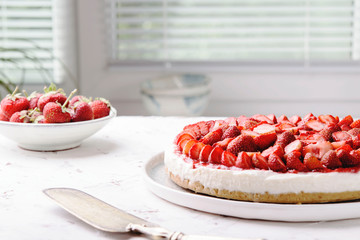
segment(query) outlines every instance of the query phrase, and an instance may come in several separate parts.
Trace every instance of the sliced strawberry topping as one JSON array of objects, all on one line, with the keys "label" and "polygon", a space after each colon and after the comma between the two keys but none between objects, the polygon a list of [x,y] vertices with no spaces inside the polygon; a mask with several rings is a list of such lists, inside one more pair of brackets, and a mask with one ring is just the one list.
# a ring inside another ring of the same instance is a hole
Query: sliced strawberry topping
[{"label": "sliced strawberry topping", "polygon": [[292,116],[289,120],[290,122],[296,125],[301,121],[301,117],[297,115]]},{"label": "sliced strawberry topping", "polygon": [[231,153],[226,151],[223,151],[222,153],[221,160],[221,164],[222,164],[228,167],[234,166],[237,159],[237,157]]},{"label": "sliced strawberry topping", "polygon": [[228,145],[234,138],[227,138],[223,140],[215,143],[216,144],[211,145],[214,147],[220,147],[224,150],[226,150]]},{"label": "sliced strawberry topping", "polygon": [[276,144],[282,146],[280,147],[284,148],[290,143],[296,140],[296,139],[292,131],[286,131],[282,133],[277,137],[277,139]]},{"label": "sliced strawberry topping", "polygon": [[267,148],[273,144],[276,141],[277,137],[276,133],[274,132],[270,132],[272,133],[262,134],[254,138],[254,141],[258,149],[263,150]]},{"label": "sliced strawberry topping", "polygon": [[254,167],[261,169],[265,169],[265,170],[269,169],[267,161],[260,153],[255,153],[252,157],[252,162]]},{"label": "sliced strawberry topping", "polygon": [[190,148],[189,153],[189,157],[195,160],[199,160],[200,153],[202,149],[202,148],[206,145],[200,142],[198,142],[196,143]]},{"label": "sliced strawberry topping", "polygon": [[264,134],[275,133],[275,127],[274,125],[266,124],[262,124],[257,126],[252,130],[255,132],[260,134]]},{"label": "sliced strawberry topping", "polygon": [[200,139],[198,138],[202,137],[201,131],[199,125],[195,123],[196,124],[191,124],[184,127],[184,132],[188,132],[192,134],[196,139]]},{"label": "sliced strawberry topping", "polygon": [[209,156],[211,152],[213,149],[213,147],[208,145],[206,145],[201,149],[200,153],[199,158],[200,161],[204,162],[208,162],[209,160]]},{"label": "sliced strawberry topping", "polygon": [[360,119],[356,120],[352,123],[350,125],[351,128],[359,128],[360,126]]},{"label": "sliced strawberry topping", "polygon": [[314,144],[310,144],[304,147],[302,153],[304,157],[307,153],[310,153],[319,159],[321,159],[324,154],[331,150],[333,150],[333,146],[330,142],[326,141],[322,141],[324,142],[318,142]]},{"label": "sliced strawberry topping", "polygon": [[350,126],[353,122],[354,121],[351,115],[349,115],[345,117],[337,124],[340,126],[345,125]]},{"label": "sliced strawberry topping", "polygon": [[346,141],[344,142],[350,141],[350,143],[352,139],[351,135],[344,131],[340,131],[332,133],[332,138],[336,141]]},{"label": "sliced strawberry topping", "polygon": [[237,126],[237,118],[233,117],[230,117],[224,120],[227,124],[227,125],[232,126]]},{"label": "sliced strawberry topping", "polygon": [[279,123],[284,122],[289,122],[289,120],[286,115],[281,115],[281,116],[277,118],[277,122]]},{"label": "sliced strawberry topping", "polygon": [[255,119],[261,122],[265,122],[270,124],[274,124],[274,122],[267,117],[267,116],[259,114],[255,114],[257,115],[254,115],[250,118]]},{"label": "sliced strawberry topping", "polygon": [[214,147],[209,156],[209,162],[215,164],[220,164],[221,162],[222,154],[224,151],[223,149],[219,147]]},{"label": "sliced strawberry topping", "polygon": [[253,138],[251,136],[245,135],[240,135],[230,142],[227,148],[227,150],[236,156],[241,151],[251,152],[255,152],[257,149],[256,145]]},{"label": "sliced strawberry topping", "polygon": [[335,124],[338,123],[338,119],[337,119],[331,115],[321,115],[319,116],[318,117],[318,118],[321,122],[326,123],[331,123]]},{"label": "sliced strawberry topping", "polygon": [[249,118],[251,119],[247,119],[242,123],[241,127],[242,125],[244,129],[247,130],[251,130],[255,127],[260,123],[260,121],[253,119]]},{"label": "sliced strawberry topping", "polygon": [[217,142],[221,140],[222,133],[222,129],[220,128],[212,132],[210,132],[203,137],[202,140],[203,143],[208,145],[212,145]]},{"label": "sliced strawberry topping", "polygon": [[300,159],[301,155],[301,152],[295,150],[289,153],[286,158],[286,164],[287,168],[292,169],[303,172],[307,171],[307,170],[306,166],[302,163]]},{"label": "sliced strawberry topping", "polygon": [[281,146],[277,145],[273,145],[275,146],[272,146],[263,151],[261,154],[263,156],[264,156],[267,160],[270,155],[271,154],[275,154],[280,157],[284,157],[284,150]]},{"label": "sliced strawberry topping", "polygon": [[285,147],[284,152],[285,150],[285,155],[286,155],[292,152],[293,151],[297,151],[301,152],[302,150],[302,142],[300,140],[296,140],[292,142]]},{"label": "sliced strawberry topping", "polygon": [[281,158],[278,155],[274,154],[270,154],[269,158],[268,159],[268,165],[270,169],[276,172],[286,172],[287,169]]},{"label": "sliced strawberry topping", "polygon": [[318,159],[313,155],[311,153],[307,153],[304,158],[304,160],[303,162],[307,168],[308,169],[311,171],[314,170],[322,169],[323,167],[323,166],[319,159]]},{"label": "sliced strawberry topping", "polygon": [[337,155],[337,154],[334,150],[330,150],[325,154],[324,155],[321,159],[321,163],[325,166],[330,169],[334,169],[342,166],[342,164]]},{"label": "sliced strawberry topping", "polygon": [[276,114],[270,114],[265,117],[269,118],[272,122],[274,124],[278,123],[277,122],[277,119],[275,115]]},{"label": "sliced strawberry topping", "polygon": [[175,139],[175,142],[178,146],[180,142],[184,139],[194,139],[195,137],[191,134],[187,132],[181,132],[180,135],[179,133]]},{"label": "sliced strawberry topping", "polygon": [[305,125],[310,128],[316,131],[321,131],[325,126],[325,124],[318,120],[310,120],[306,122]]},{"label": "sliced strawberry topping", "polygon": [[198,142],[197,140],[188,140],[185,144],[183,148],[183,154],[187,155],[188,156],[189,156],[190,150],[192,146]]},{"label": "sliced strawberry topping", "polygon": [[231,126],[227,128],[223,134],[221,139],[232,138],[234,138],[240,135],[241,133],[242,132],[238,129],[239,128],[235,126]]},{"label": "sliced strawberry topping", "polygon": [[242,151],[242,152],[239,153],[235,163],[235,166],[243,169],[250,169],[254,168],[252,162],[251,158],[247,153]]}]

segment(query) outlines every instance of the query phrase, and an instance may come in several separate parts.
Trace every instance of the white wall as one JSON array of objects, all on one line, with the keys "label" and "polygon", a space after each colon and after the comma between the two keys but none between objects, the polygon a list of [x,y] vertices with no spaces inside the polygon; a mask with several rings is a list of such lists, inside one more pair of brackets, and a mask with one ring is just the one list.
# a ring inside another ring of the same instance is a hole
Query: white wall
[{"label": "white wall", "polygon": [[[350,113],[355,116],[360,115],[360,69],[349,72],[340,72],[330,69],[330,72],[318,71],[314,72],[298,71],[283,71],[256,70],[252,71],[242,69],[229,71],[212,71],[206,72],[212,79],[212,90],[210,103],[204,115],[211,116],[234,116],[243,114],[270,113],[291,115],[295,114],[304,115],[309,112],[316,114],[327,113],[342,115]],[[118,69],[108,66],[106,61],[107,41],[105,36],[106,30],[104,24],[104,2],[99,0],[79,0],[77,4],[78,22],[78,51],[80,83],[83,95],[94,96],[101,96],[109,99],[117,109],[119,115],[148,115],[141,102],[139,87],[140,83],[147,79],[161,76],[164,72],[141,69],[130,69],[122,68]]]}]

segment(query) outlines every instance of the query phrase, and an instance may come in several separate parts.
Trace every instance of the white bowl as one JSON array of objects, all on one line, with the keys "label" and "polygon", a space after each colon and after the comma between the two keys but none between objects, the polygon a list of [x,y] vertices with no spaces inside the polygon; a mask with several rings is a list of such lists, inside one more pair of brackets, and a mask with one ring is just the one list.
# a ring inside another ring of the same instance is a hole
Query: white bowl
[{"label": "white bowl", "polygon": [[164,116],[200,116],[206,108],[209,99],[210,87],[210,79],[204,75],[196,74],[183,74],[181,75],[174,75],[146,81],[142,83],[141,90],[143,102],[150,114]]},{"label": "white bowl", "polygon": [[94,134],[107,124],[112,119],[116,116],[116,109],[112,108],[111,109],[109,116],[97,119],[86,121],[65,123],[53,124],[18,123],[0,121],[0,133],[6,137],[16,142],[19,147],[29,150],[40,151],[53,151],[69,149],[79,146],[83,140]]}]

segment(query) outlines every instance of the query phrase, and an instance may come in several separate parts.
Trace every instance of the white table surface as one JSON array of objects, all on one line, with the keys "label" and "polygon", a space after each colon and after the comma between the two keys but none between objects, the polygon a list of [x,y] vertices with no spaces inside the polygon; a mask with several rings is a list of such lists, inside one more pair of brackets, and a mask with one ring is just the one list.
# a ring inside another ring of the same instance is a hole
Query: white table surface
[{"label": "white table surface", "polygon": [[211,214],[190,209],[175,205],[156,196],[147,189],[141,176],[143,164],[152,156],[164,150],[166,146],[182,128],[185,124],[198,121],[198,118],[152,117],[117,117],[104,128],[94,135],[84,141],[80,147],[70,150],[55,152],[37,152],[20,149],[15,143],[0,136],[0,239],[41,239],[146,239],[141,236],[129,234],[110,234],[94,229],[71,215],[57,205],[42,193],[43,189],[53,187],[65,187],[78,188],[128,212],[172,230],[177,230],[188,234],[217,235],[232,237],[239,237],[275,239],[360,239],[360,219],[344,220],[325,222],[292,223],[242,219]]}]

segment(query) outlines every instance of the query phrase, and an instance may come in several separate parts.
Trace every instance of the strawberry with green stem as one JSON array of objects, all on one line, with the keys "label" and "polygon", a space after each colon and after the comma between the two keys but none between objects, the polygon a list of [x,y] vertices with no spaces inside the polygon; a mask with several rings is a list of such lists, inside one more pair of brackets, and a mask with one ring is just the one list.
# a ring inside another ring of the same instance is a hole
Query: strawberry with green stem
[{"label": "strawberry with green stem", "polygon": [[47,103],[52,102],[57,102],[63,105],[67,99],[67,98],[62,88],[57,89],[55,84],[52,83],[49,87],[46,88],[45,86],[44,91],[44,95],[39,98],[37,103],[37,107],[42,111]]},{"label": "strawberry with green stem", "polygon": [[109,101],[103,98],[96,98],[95,100],[90,103],[90,105],[93,111],[94,115],[94,119],[105,117],[109,115],[111,106]]},{"label": "strawberry with green stem", "polygon": [[10,119],[12,115],[16,112],[22,111],[23,110],[27,110],[29,107],[29,102],[27,98],[23,96],[22,97],[20,93],[17,93],[18,89],[18,86],[17,86],[12,94],[7,95],[1,102],[1,109],[3,114],[9,119]]},{"label": "strawberry with green stem", "polygon": [[75,93],[78,90],[74,89],[64,103],[62,105],[58,102],[49,102],[45,105],[43,109],[44,121],[46,123],[63,123],[70,122],[71,120],[71,115],[69,111],[66,107],[70,99]]}]

